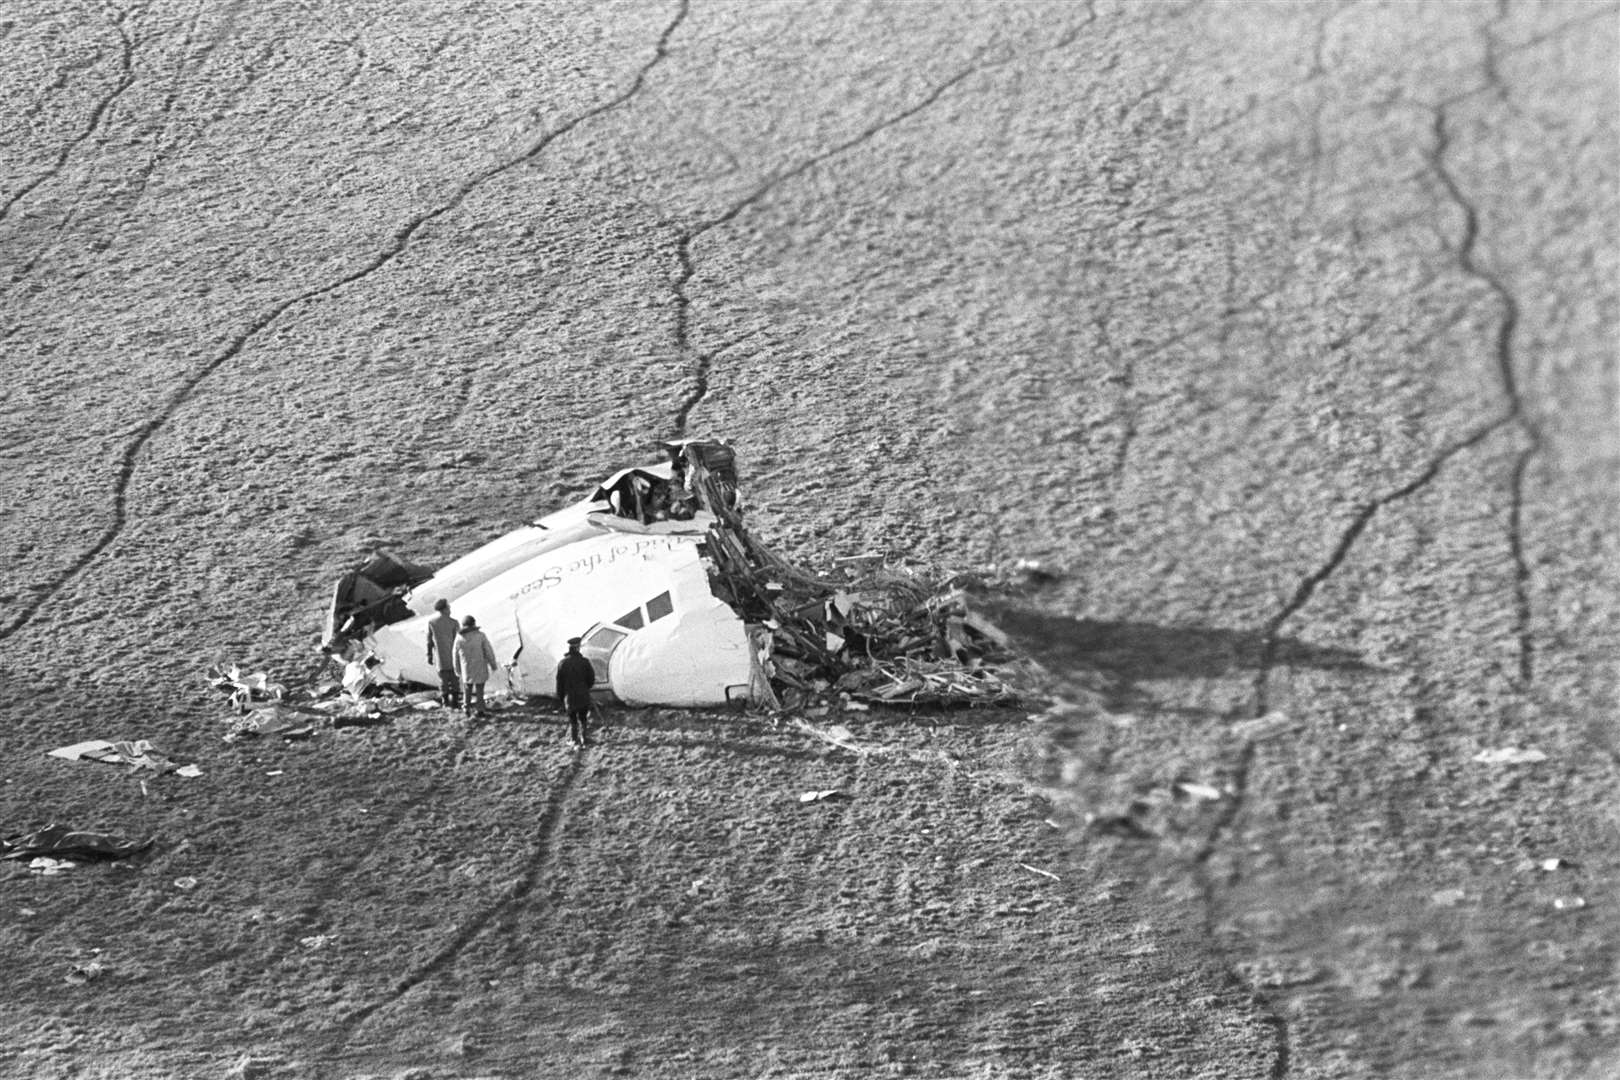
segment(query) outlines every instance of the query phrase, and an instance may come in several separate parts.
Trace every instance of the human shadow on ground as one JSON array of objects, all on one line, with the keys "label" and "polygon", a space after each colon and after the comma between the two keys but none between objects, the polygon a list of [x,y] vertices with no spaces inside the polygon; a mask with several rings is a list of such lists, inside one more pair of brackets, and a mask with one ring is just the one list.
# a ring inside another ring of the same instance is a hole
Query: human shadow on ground
[{"label": "human shadow on ground", "polygon": [[1012,638],[1014,645],[1057,677],[1097,671],[1125,683],[1176,678],[1212,678],[1246,670],[1258,670],[1264,663],[1332,670],[1370,672],[1381,670],[1347,649],[1314,645],[1291,638],[1279,638],[1268,658],[1264,632],[1201,625],[1167,626],[1144,622],[1077,618],[1000,605],[986,610],[990,618]]}]

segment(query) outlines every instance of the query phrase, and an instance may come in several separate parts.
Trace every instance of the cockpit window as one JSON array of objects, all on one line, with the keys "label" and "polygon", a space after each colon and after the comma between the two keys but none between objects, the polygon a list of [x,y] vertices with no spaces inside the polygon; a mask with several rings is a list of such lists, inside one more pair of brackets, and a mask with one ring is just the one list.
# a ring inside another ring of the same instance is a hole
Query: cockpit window
[{"label": "cockpit window", "polygon": [[595,673],[597,682],[601,686],[606,687],[610,684],[609,669],[609,658],[619,643],[628,637],[628,633],[616,627],[604,626],[589,634],[582,645],[581,652],[590,662]]},{"label": "cockpit window", "polygon": [[646,608],[649,622],[656,621],[671,614],[673,610],[671,594],[667,591],[655,597],[647,603]]},{"label": "cockpit window", "polygon": [[615,643],[626,635],[623,631],[610,627],[603,627],[591,634],[584,643],[584,648],[605,651],[610,650]]}]

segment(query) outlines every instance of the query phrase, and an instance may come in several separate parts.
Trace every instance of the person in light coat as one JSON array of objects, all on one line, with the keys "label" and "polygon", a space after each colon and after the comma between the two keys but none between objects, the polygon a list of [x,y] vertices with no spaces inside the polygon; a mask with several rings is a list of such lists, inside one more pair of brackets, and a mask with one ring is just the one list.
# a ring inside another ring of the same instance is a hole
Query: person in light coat
[{"label": "person in light coat", "polygon": [[454,645],[454,669],[461,682],[465,715],[487,715],[484,708],[485,683],[497,665],[495,653],[486,635],[478,629],[475,618],[469,614],[462,619],[462,628]]}]

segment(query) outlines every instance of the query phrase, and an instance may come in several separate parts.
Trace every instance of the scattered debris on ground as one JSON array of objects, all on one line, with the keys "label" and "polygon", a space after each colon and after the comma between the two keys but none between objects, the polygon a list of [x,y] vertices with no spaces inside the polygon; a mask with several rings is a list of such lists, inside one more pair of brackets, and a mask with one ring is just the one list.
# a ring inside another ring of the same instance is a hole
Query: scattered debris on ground
[{"label": "scattered debris on ground", "polygon": [[64,977],[68,983],[76,985],[83,985],[100,977],[106,973],[107,967],[98,960],[92,960],[85,964],[74,965]]},{"label": "scattered debris on ground", "polygon": [[201,776],[201,770],[195,765],[179,765],[154,749],[151,743],[145,740],[121,741],[91,740],[47,751],[48,755],[71,761],[86,760],[108,764],[127,764],[132,772],[149,770],[160,775],[171,772],[188,777]]},{"label": "scattered debris on ground", "polygon": [[[367,679],[353,679],[344,686],[331,682],[304,689],[291,689],[272,683],[264,699],[254,698],[243,709],[233,681],[214,678],[210,684],[230,695],[235,711],[223,740],[231,742],[275,737],[291,742],[312,738],[322,729],[385,724],[404,712],[441,709],[437,691],[413,691]],[[486,711],[499,712],[514,707],[512,699],[496,694],[486,704]],[[254,685],[260,685],[266,676],[254,675]]]},{"label": "scattered debris on ground", "polygon": [[237,720],[225,736],[226,742],[276,736],[291,741],[309,738],[315,734],[316,726],[309,718],[283,709],[257,711]]},{"label": "scattered debris on ground", "polygon": [[0,840],[0,859],[17,859],[32,856],[40,856],[106,859],[123,859],[142,852],[152,845],[154,838],[136,840],[110,833],[74,830],[54,823],[32,832]]},{"label": "scattered debris on ground", "polygon": [[859,743],[848,729],[838,725],[834,725],[826,728],[819,728],[801,719],[795,718],[791,721],[792,726],[805,733],[841,749],[858,754],[866,753],[867,749]]}]

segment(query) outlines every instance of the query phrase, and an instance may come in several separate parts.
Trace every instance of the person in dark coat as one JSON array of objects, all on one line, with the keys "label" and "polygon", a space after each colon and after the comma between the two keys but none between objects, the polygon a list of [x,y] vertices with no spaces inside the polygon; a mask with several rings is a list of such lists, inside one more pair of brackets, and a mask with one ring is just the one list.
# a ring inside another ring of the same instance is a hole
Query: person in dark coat
[{"label": "person in dark coat", "polygon": [[449,602],[441,597],[434,605],[437,614],[429,620],[427,628],[427,660],[430,665],[437,662],[440,681],[440,704],[453,708],[460,707],[460,695],[459,678],[454,667],[454,650],[458,629],[457,622],[452,616]]},{"label": "person in dark coat", "polygon": [[583,639],[569,638],[567,652],[558,665],[556,676],[557,698],[569,714],[571,740],[576,747],[589,746],[588,723],[591,706],[591,690],[595,682],[594,670],[590,662],[578,651]]}]

